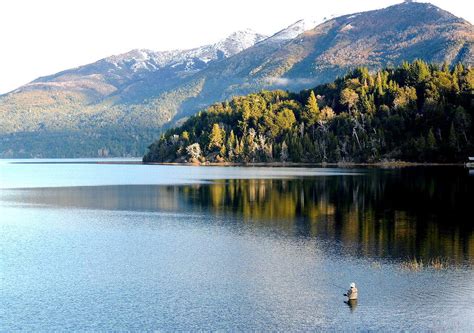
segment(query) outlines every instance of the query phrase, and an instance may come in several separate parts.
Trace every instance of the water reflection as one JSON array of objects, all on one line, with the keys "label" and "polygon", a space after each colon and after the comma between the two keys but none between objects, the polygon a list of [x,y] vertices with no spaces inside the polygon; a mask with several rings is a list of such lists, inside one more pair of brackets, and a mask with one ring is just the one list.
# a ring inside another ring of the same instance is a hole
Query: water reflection
[{"label": "water reflection", "polygon": [[351,313],[352,311],[353,313],[356,308],[358,304],[358,300],[348,300],[343,302],[346,304],[347,304],[350,309]]},{"label": "water reflection", "polygon": [[425,258],[441,256],[457,262],[474,261],[474,227],[472,221],[472,199],[474,195],[474,180],[463,168],[407,168],[394,170],[368,170],[364,176],[356,175],[308,177],[290,179],[239,179],[215,181],[209,184],[170,186],[135,185],[29,189],[5,191],[0,199],[31,204],[111,210],[186,212],[238,217],[241,222],[252,227],[268,227],[294,236],[317,237],[342,243],[340,250],[365,256],[406,258],[415,256]]}]

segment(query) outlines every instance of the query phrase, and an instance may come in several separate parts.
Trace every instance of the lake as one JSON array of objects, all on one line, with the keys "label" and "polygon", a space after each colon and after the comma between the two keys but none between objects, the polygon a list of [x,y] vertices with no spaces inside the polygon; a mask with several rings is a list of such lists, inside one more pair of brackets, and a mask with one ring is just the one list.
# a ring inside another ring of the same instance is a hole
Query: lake
[{"label": "lake", "polygon": [[[143,330],[269,330],[274,331],[349,330],[474,331],[474,176],[464,167],[351,168],[209,167],[144,165],[115,160],[53,160],[0,160],[0,331],[106,330],[110,331]],[[351,282],[356,282],[359,290],[359,302],[348,306],[343,295]],[[415,258],[424,262],[421,270],[407,268],[407,263]],[[445,267],[437,269],[428,263],[439,259]]]}]

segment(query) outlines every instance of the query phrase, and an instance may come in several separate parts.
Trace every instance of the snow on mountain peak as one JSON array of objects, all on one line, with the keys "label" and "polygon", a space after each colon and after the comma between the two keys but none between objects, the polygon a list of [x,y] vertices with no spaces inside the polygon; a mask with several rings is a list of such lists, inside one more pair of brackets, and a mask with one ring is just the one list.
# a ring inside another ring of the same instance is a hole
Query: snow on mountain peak
[{"label": "snow on mountain peak", "polygon": [[256,32],[251,29],[244,29],[246,30],[237,31],[233,33],[226,38],[213,45],[218,50],[222,51],[226,57],[231,56],[244,50],[267,38],[268,37]]},{"label": "snow on mountain peak", "polygon": [[117,71],[135,73],[152,72],[167,68],[177,73],[192,73],[200,70],[206,67],[209,62],[219,60],[230,57],[260,42],[267,42],[267,41],[280,43],[294,38],[304,32],[316,26],[316,21],[300,20],[270,37],[258,33],[250,29],[246,29],[234,32],[225,38],[215,43],[191,49],[183,50],[159,51],[154,51],[146,49],[135,49],[126,53],[109,57],[103,60],[110,66],[108,72],[112,74]]},{"label": "snow on mountain peak", "polygon": [[265,39],[267,36],[259,34],[250,29],[240,31],[236,31],[224,39],[216,43],[192,49],[184,50],[160,51],[153,51],[145,49],[135,49],[126,53],[106,58],[105,61],[111,64],[117,69],[129,69],[134,72],[145,71],[155,71],[164,67],[179,68],[187,72],[198,70],[208,62],[219,59],[229,57],[242,51]]},{"label": "snow on mountain peak", "polygon": [[273,41],[279,41],[290,40],[295,38],[302,33],[315,27],[319,22],[315,20],[310,20],[302,19],[290,25],[286,28],[276,33],[272,36],[267,39]]}]

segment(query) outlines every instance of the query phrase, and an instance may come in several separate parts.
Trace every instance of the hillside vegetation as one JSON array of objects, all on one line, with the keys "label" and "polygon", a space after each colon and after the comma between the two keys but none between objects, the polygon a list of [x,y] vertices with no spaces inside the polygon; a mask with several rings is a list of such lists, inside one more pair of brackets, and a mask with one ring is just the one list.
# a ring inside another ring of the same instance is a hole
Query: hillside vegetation
[{"label": "hillside vegetation", "polygon": [[376,162],[384,160],[400,160],[418,162],[454,162],[465,161],[468,154],[473,152],[474,70],[459,63],[455,67],[430,65],[420,59],[410,63],[404,62],[401,66],[370,73],[367,68],[361,67],[330,83],[296,93],[281,91],[267,91],[234,98],[228,102],[218,103],[190,118],[180,127],[168,130],[160,139],[152,144],[144,158],[144,162],[310,162]]},{"label": "hillside vegetation", "polygon": [[[389,66],[399,66],[405,60],[411,62],[418,58],[431,63],[455,65],[460,62],[468,66],[474,65],[474,26],[467,21],[428,3],[405,2],[390,7],[328,19],[315,26],[299,21],[269,37],[250,31],[236,32],[219,42],[188,50],[155,51],[147,50],[133,50],[124,54],[105,58],[96,62],[40,78],[0,97],[0,157],[55,157],[96,156],[105,150],[114,156],[143,155],[148,145],[165,129],[180,123],[216,102],[264,90],[282,89],[295,92],[332,81],[359,66],[364,66],[373,71]],[[141,135],[146,132],[153,133],[157,136]]]}]

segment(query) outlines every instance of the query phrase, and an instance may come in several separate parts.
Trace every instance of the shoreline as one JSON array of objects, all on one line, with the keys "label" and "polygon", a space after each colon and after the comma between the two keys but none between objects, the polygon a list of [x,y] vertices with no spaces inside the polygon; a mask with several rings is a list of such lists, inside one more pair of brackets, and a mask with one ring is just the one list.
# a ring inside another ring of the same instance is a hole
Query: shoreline
[{"label": "shoreline", "polygon": [[468,163],[424,163],[414,162],[394,161],[392,162],[359,163],[350,163],[346,162],[342,163],[307,163],[285,162],[250,162],[246,163],[240,162],[206,162],[202,163],[180,162],[141,162],[146,165],[157,165],[180,166],[217,166],[240,167],[338,167],[342,168],[361,167],[397,168],[408,167],[432,167],[436,166],[443,167],[449,166],[464,167],[468,167]]},{"label": "shoreline", "polygon": [[[113,160],[116,158],[105,158],[96,160],[92,159],[88,160],[69,158],[65,158],[62,162],[62,158],[43,159],[45,160],[32,158],[30,159],[13,159],[8,163],[15,164],[103,164],[144,165],[186,166],[210,166],[233,167],[322,167],[320,168],[331,167],[345,168],[362,167],[393,168],[414,167],[457,167],[474,168],[474,163],[467,162],[465,163],[439,163],[396,161],[390,161],[367,163],[346,162],[332,163],[283,162],[192,162],[144,162],[140,160]],[[0,159],[8,162],[9,159]]]}]

